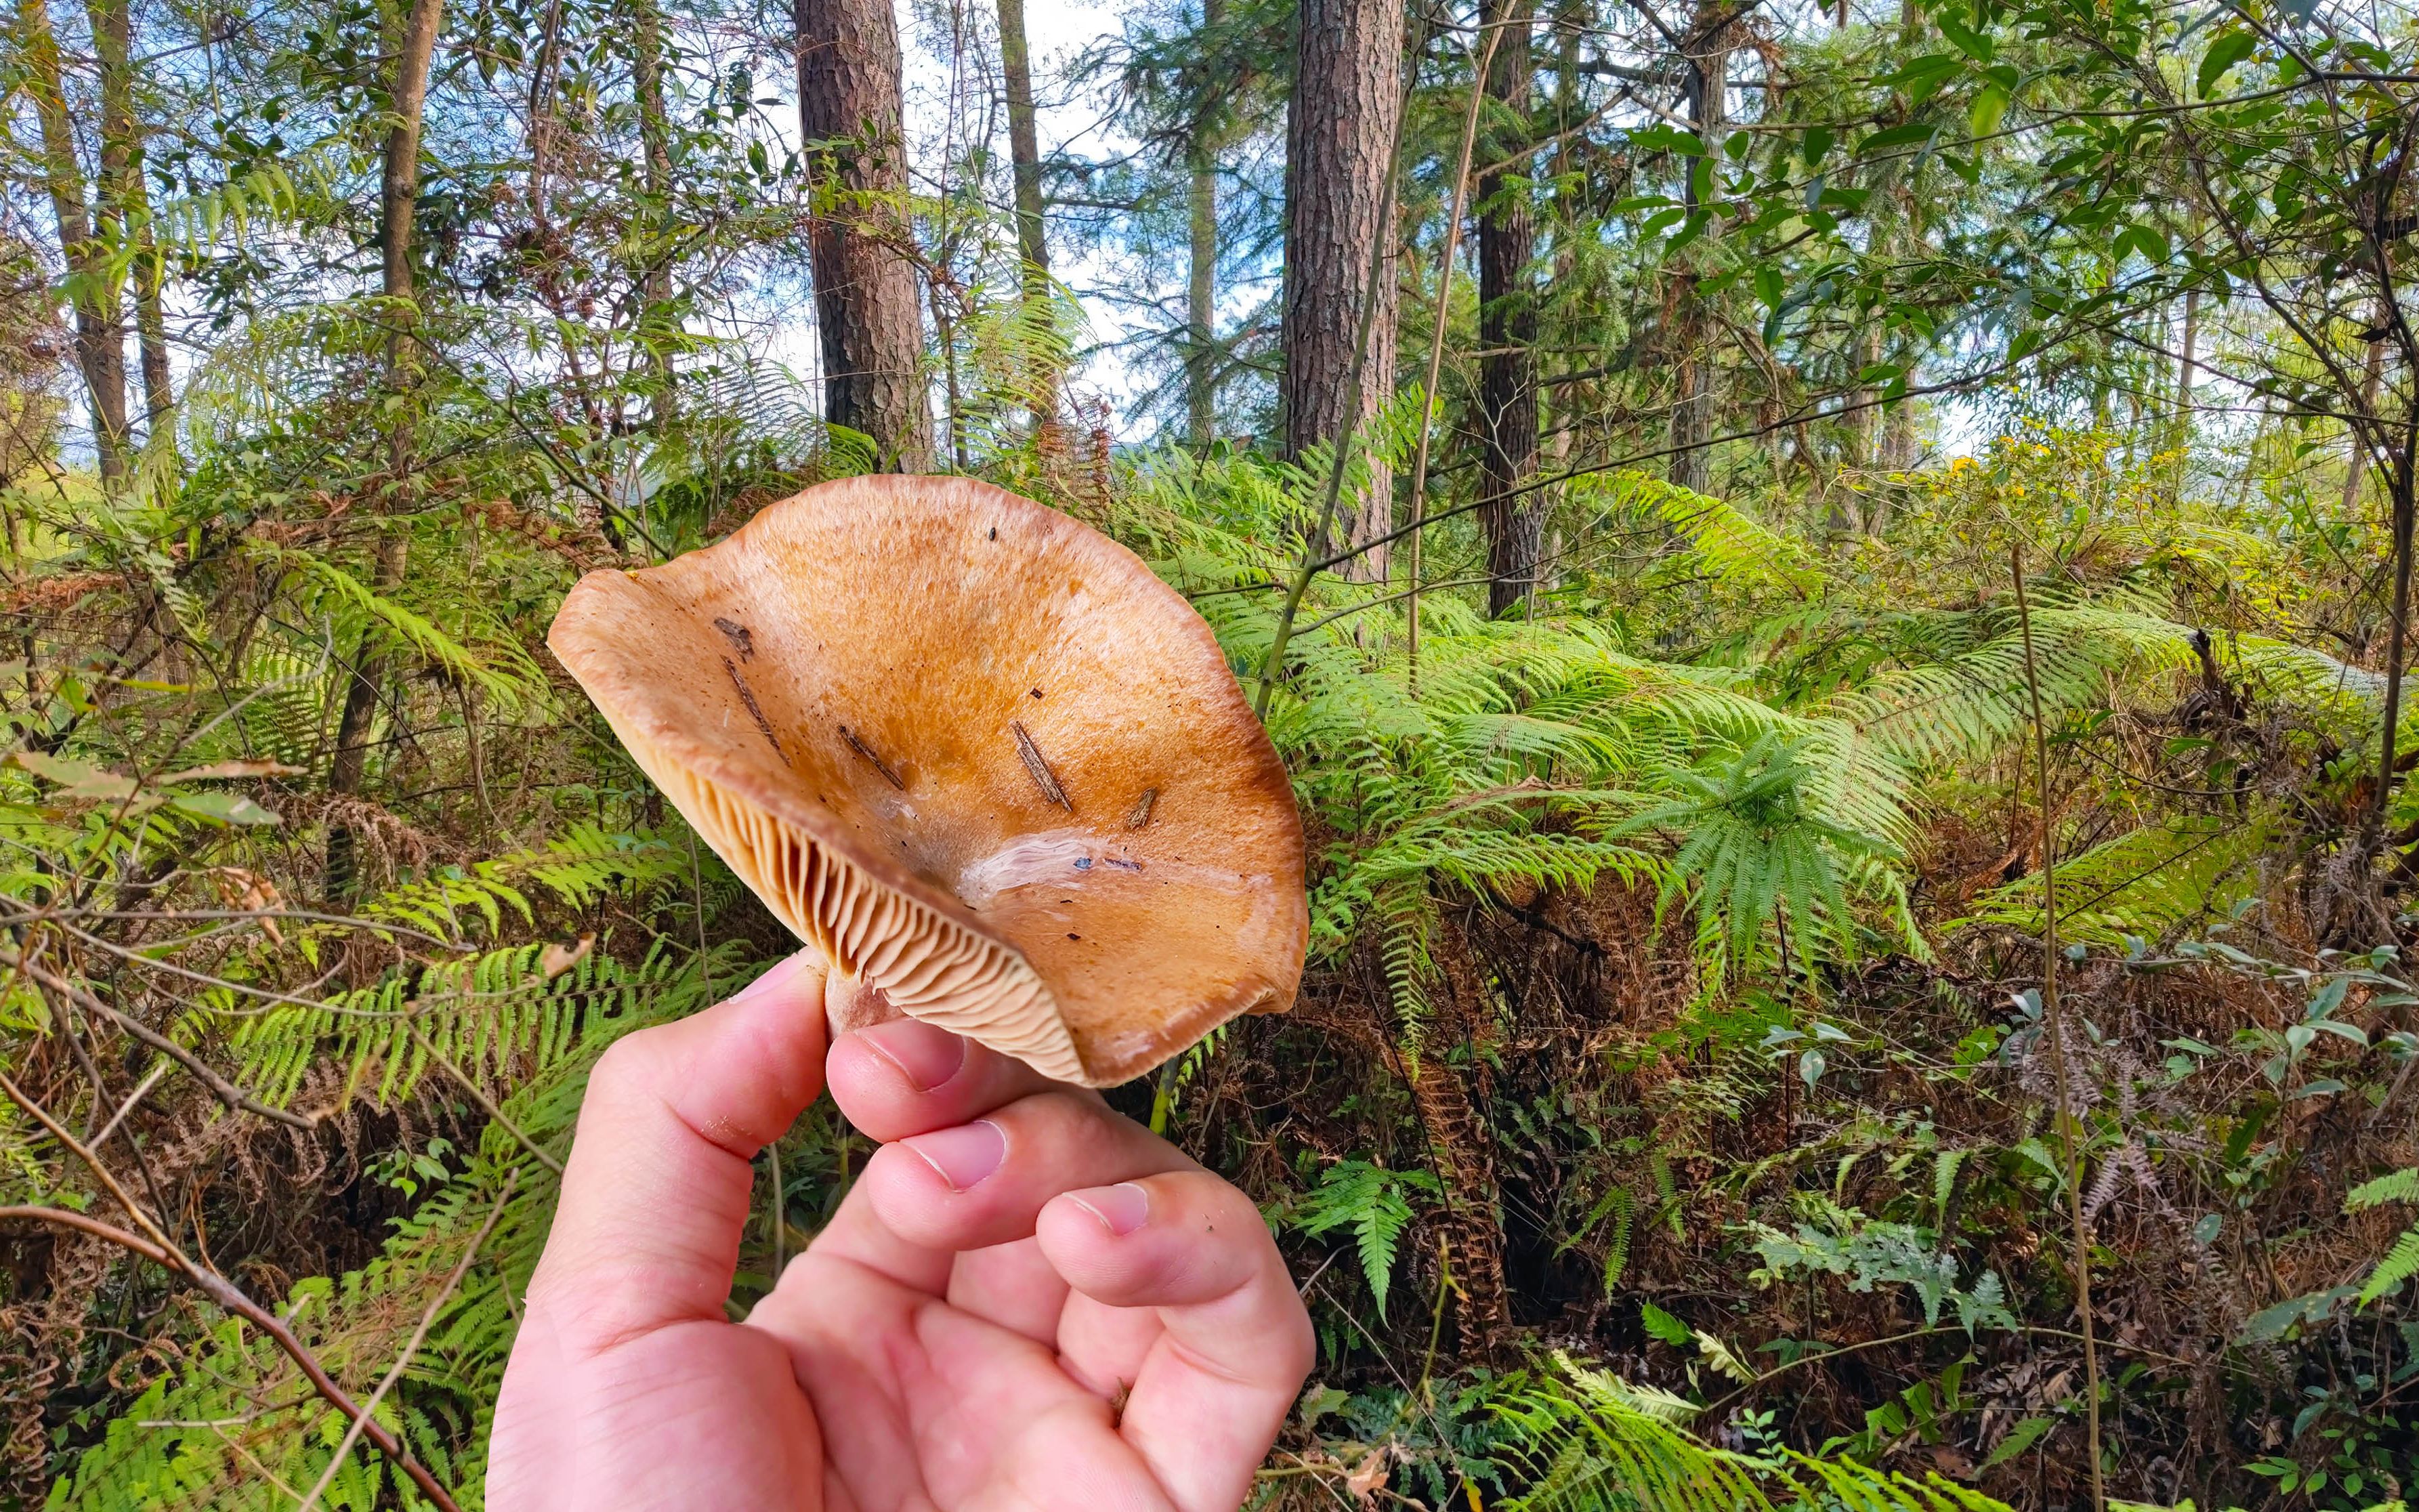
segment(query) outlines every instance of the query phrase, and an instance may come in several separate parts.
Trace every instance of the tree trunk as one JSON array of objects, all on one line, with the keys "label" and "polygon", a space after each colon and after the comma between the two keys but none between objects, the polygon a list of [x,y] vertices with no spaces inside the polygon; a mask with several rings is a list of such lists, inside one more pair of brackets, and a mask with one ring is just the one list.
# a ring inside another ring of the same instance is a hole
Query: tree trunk
[{"label": "tree trunk", "polygon": [[1189,280],[1187,304],[1188,332],[1185,361],[1189,438],[1195,448],[1207,448],[1216,440],[1216,409],[1215,293],[1219,236],[1216,165],[1209,151],[1196,140],[1190,170]]},{"label": "tree trunk", "polygon": [[[1037,120],[1023,0],[998,0],[997,11],[1024,298],[1030,316],[1044,316],[1051,302]],[[1053,352],[1045,349],[1032,352],[1026,381],[1026,396],[1037,426],[1055,424],[1057,406],[1057,378]]]},{"label": "tree trunk", "polygon": [[811,147],[815,211],[808,238],[822,351],[827,421],[871,437],[882,471],[926,471],[932,466],[933,431],[923,368],[923,326],[912,228],[907,220],[901,58],[890,0],[794,0],[802,135]]},{"label": "tree trunk", "polygon": [[[1372,259],[1383,250],[1359,420],[1377,414],[1393,391],[1395,347],[1394,227],[1380,221],[1401,100],[1398,76],[1403,44],[1404,11],[1394,0],[1302,0],[1296,24],[1294,85],[1288,107],[1287,211],[1282,347],[1287,358],[1280,389],[1284,455],[1290,460],[1341,434]],[[1393,530],[1392,478],[1366,448],[1358,451],[1368,463],[1369,487],[1347,511],[1340,534],[1348,547],[1372,544]],[[1373,582],[1387,576],[1387,551],[1374,545],[1345,563],[1346,576]]]},{"label": "tree trunk", "polygon": [[[150,221],[143,162],[144,131],[133,109],[132,42],[129,0],[87,0],[87,15],[94,39],[100,89],[102,149],[97,200],[101,210],[98,233],[104,245],[131,246],[133,252],[135,314],[147,435],[170,406],[170,377],[161,299],[162,268]],[[122,321],[119,295],[113,286],[100,296]],[[113,325],[113,347],[123,353],[123,331]]]},{"label": "tree trunk", "polygon": [[[1215,391],[1216,387],[1215,315],[1216,271],[1219,250],[1217,143],[1211,89],[1204,87],[1194,117],[1188,145],[1189,212],[1186,384],[1189,438],[1194,448],[1208,448],[1216,439]],[[1203,33],[1208,34],[1218,24],[1223,9],[1222,0],[1204,0]]]},{"label": "tree trunk", "polygon": [[[420,179],[419,150],[429,70],[443,12],[443,0],[412,0],[397,42],[395,70],[388,97],[393,122],[384,147],[380,193],[381,290],[389,324],[384,378],[389,393],[396,397],[387,443],[390,486],[386,513],[408,515],[418,455],[409,392],[415,385],[419,363],[413,238]],[[329,792],[340,795],[357,793],[365,772],[368,748],[390,657],[377,626],[365,629],[354,654],[329,779]],[[331,900],[347,900],[354,890],[357,838],[351,826],[340,821],[330,825],[325,886]],[[392,591],[402,579],[408,558],[408,525],[393,522],[379,540],[373,583],[380,593]]]},{"label": "tree trunk", "polygon": [[[1703,493],[1710,487],[1710,444],[1716,397],[1712,351],[1713,327],[1696,272],[1682,273],[1674,309],[1677,318],[1677,394],[1671,424],[1672,451],[1666,476],[1676,486]],[[1708,158],[1691,161],[1686,203],[1692,211],[1701,208],[1697,179],[1700,168],[1719,163],[1727,117],[1727,71],[1733,16],[1726,0],[1703,0],[1687,39],[1687,110],[1693,130],[1707,150]],[[1701,262],[1717,233],[1710,229],[1689,252],[1691,267]]]},{"label": "tree trunk", "polygon": [[104,486],[113,490],[124,480],[127,469],[128,417],[124,348],[115,298],[102,288],[99,270],[107,260],[105,248],[97,242],[65,95],[60,55],[44,0],[18,0],[19,52],[38,116],[45,181],[59,235],[63,262],[78,281],[74,304],[76,358],[88,393],[99,469]]},{"label": "tree trunk", "polygon": [[[1481,178],[1479,247],[1481,372],[1479,388],[1485,449],[1479,511],[1488,556],[1490,614],[1502,616],[1529,592],[1535,576],[1545,513],[1540,494],[1517,492],[1534,478],[1538,456],[1537,316],[1528,267],[1533,255],[1534,229],[1525,162]],[[1533,0],[1502,0],[1495,20],[1502,25],[1485,86],[1499,111],[1519,124],[1488,144],[1487,161],[1510,160],[1528,138],[1533,68],[1531,32]]]},{"label": "tree trunk", "polygon": [[633,29],[633,89],[639,116],[642,177],[650,235],[644,239],[639,287],[643,303],[639,323],[655,388],[649,398],[652,424],[660,431],[678,419],[678,399],[673,355],[668,341],[674,317],[670,268],[671,174],[670,133],[664,100],[662,21],[654,0],[636,0]]}]

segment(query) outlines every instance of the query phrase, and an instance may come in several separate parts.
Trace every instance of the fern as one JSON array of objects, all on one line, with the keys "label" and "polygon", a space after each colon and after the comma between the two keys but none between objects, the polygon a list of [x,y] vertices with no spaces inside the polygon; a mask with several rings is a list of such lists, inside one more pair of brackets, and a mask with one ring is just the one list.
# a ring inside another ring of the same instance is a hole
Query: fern
[{"label": "fern", "polygon": [[[426,1345],[379,1415],[446,1484],[466,1491],[482,1477],[485,1427],[512,1340],[516,1314],[552,1218],[554,1181],[501,1126],[489,1125],[469,1165],[398,1227],[370,1265],[341,1277],[301,1281],[284,1301],[298,1335],[340,1381],[359,1389],[383,1372],[515,1173],[513,1193],[475,1265],[439,1315]],[[316,1480],[345,1425],[316,1395],[298,1393],[283,1355],[232,1319],[193,1343],[54,1486],[51,1512],[111,1512],[125,1506],[292,1511],[293,1489]],[[508,1119],[539,1143],[561,1142],[572,1130],[589,1068],[621,1034],[701,1008],[709,981],[735,980],[737,961],[657,956],[626,972],[599,962],[586,968],[616,990],[580,1017],[573,1041],[501,1103]],[[324,1504],[362,1509],[425,1504],[379,1456],[357,1447]]]},{"label": "fern", "polygon": [[[2404,1231],[2379,1261],[2359,1294],[2359,1302],[2365,1306],[2395,1292],[2419,1273],[2419,1224]],[[2347,1194],[2344,1205],[2346,1212],[2358,1212],[2394,1202],[2408,1203],[2419,1202],[2419,1167],[2408,1167],[2360,1184]]]},{"label": "fern", "polygon": [[1354,1159],[1330,1168],[1318,1187],[1302,1198],[1293,1216],[1294,1227],[1316,1238],[1339,1228],[1348,1229],[1353,1237],[1364,1277],[1380,1319],[1384,1317],[1398,1241],[1413,1216],[1407,1191],[1439,1192],[1438,1182],[1426,1172],[1393,1170]]},{"label": "fern", "polygon": [[1499,1503],[1509,1512],[1773,1512],[1776,1507],[1840,1505],[1864,1512],[2007,1512],[2004,1504],[1931,1474],[1920,1481],[1842,1458],[1784,1451],[1767,1458],[1715,1447],[1688,1434],[1686,1426],[1701,1409],[1670,1394],[1635,1386],[1557,1354],[1552,1372],[1499,1407],[1513,1442],[1502,1454],[1507,1471],[1527,1482],[1520,1494]]},{"label": "fern", "polygon": [[[2120,949],[2128,935],[2152,940],[2199,920],[2226,915],[2236,903],[2252,895],[2258,880],[2256,866],[2270,840],[2264,824],[2215,817],[2182,817],[2135,830],[2076,856],[2060,858],[2057,865],[2058,933],[2064,939]],[[1995,925],[2038,934],[2042,923],[2042,878],[2037,873],[1986,893],[1964,923]]]}]

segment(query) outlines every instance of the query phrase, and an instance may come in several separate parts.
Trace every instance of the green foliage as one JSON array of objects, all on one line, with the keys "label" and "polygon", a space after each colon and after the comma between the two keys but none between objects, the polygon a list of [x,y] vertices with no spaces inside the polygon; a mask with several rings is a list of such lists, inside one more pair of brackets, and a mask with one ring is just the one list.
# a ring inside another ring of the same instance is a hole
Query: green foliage
[{"label": "green foliage", "polygon": [[1356,1159],[1330,1167],[1316,1189],[1304,1195],[1291,1216],[1293,1227],[1313,1238],[1342,1228],[1351,1233],[1376,1310],[1383,1319],[1399,1240],[1413,1216],[1409,1193],[1420,1192],[1434,1196],[1441,1192],[1435,1178],[1423,1171],[1395,1171]]}]

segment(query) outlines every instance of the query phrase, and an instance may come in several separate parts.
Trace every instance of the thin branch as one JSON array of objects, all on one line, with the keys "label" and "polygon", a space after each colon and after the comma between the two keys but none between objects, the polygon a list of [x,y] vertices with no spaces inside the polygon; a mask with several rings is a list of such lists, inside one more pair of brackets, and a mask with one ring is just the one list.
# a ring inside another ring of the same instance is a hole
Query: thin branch
[{"label": "thin branch", "polygon": [[437,1062],[497,1125],[502,1128],[534,1159],[559,1177],[564,1175],[564,1166],[559,1159],[548,1152],[506,1115],[502,1110],[468,1073],[431,1041],[416,1025],[407,1025],[408,1031],[415,1044]]},{"label": "thin branch", "polygon": [[2021,630],[2032,726],[2038,798],[2042,825],[2043,910],[2042,940],[2043,974],[2042,999],[2058,1106],[2057,1119],[2066,1168],[2072,1250],[2072,1259],[2087,1381],[2087,1432],[2092,1503],[2095,1512],[2106,1506],[2102,1457],[2101,1382],[2090,1286],[2088,1227],[2084,1209],[2082,1151],[2077,1134],[2063,1011],[2059,993],[2055,835],[2046,732],[2021,543],[2011,540],[2011,565]]},{"label": "thin branch", "polygon": [[91,993],[23,959],[20,953],[0,947],[0,964],[19,968],[39,984],[69,998],[90,1012],[100,1014],[134,1038],[177,1062],[197,1078],[225,1105],[307,1132],[316,1129],[316,1120],[257,1102],[178,1043],[109,1005]]}]

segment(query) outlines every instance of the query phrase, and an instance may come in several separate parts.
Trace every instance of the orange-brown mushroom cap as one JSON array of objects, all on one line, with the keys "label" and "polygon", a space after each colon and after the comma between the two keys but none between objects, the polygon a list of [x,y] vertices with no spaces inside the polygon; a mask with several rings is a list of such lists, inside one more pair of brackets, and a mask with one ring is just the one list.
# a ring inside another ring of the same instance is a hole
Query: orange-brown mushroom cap
[{"label": "orange-brown mushroom cap", "polygon": [[727,540],[649,570],[592,572],[567,596],[547,638],[640,767],[784,924],[897,1009],[1018,1057],[1055,1079],[1104,1087],[1142,1073],[1240,1012],[1284,1011],[1296,994],[1306,944],[1302,832],[1287,776],[1207,627],[1187,603],[1120,545],[1058,513],[977,480],[887,476],[830,482],[764,509]]}]

